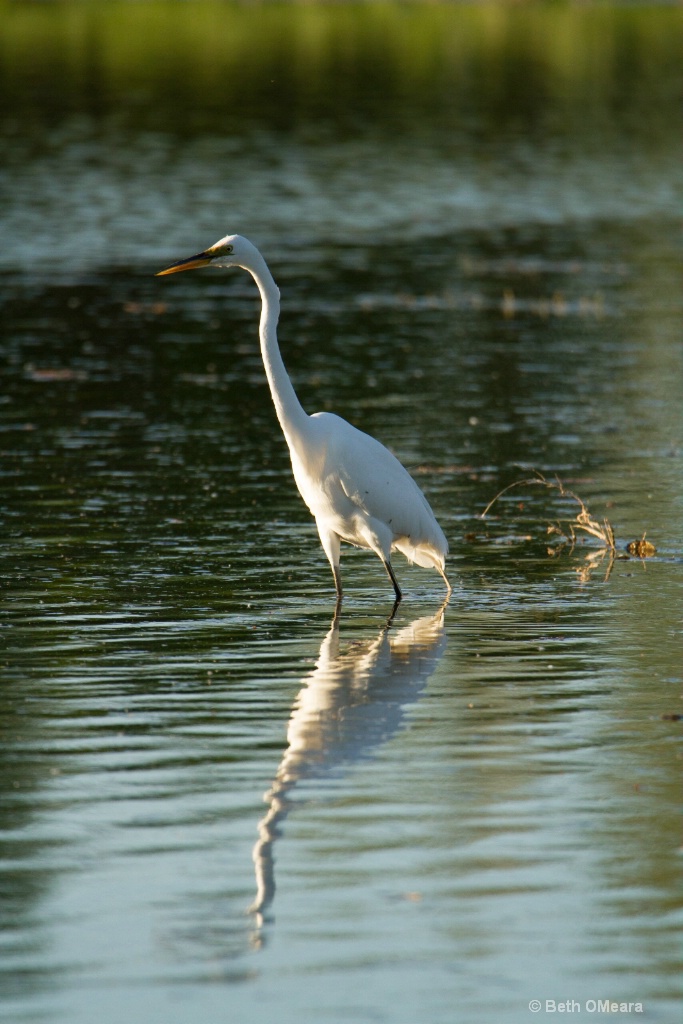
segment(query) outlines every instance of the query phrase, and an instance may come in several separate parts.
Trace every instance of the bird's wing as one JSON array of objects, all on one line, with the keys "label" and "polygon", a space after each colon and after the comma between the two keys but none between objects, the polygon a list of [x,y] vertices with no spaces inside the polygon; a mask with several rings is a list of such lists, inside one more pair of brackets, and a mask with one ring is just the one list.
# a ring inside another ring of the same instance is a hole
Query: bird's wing
[{"label": "bird's wing", "polygon": [[327,419],[327,466],[353,505],[367,515],[387,525],[396,537],[410,538],[414,544],[426,543],[445,555],[448,549],[446,540],[422,491],[396,457],[376,439],[352,426],[333,414],[317,414]]}]

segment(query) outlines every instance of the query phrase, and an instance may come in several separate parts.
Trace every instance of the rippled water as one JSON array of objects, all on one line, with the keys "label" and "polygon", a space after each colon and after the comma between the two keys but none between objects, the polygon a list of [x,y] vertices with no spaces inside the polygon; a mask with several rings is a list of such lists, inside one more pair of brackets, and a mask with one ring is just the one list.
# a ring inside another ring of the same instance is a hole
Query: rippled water
[{"label": "rippled water", "polygon": [[[288,136],[255,115],[229,138],[208,105],[188,138],[159,125],[132,123],[89,108],[62,110],[43,134],[32,119],[5,118],[2,304],[3,391],[0,406],[2,632],[0,880],[0,1004],[3,1021],[59,1024],[279,1020],[489,1023],[547,1018],[544,1000],[576,1000],[587,1017],[595,999],[644,1004],[617,1019],[675,1020],[680,994],[680,765],[682,561],[681,372],[677,146],[662,121],[662,94],[632,88],[640,104],[659,100],[654,149],[632,152],[628,96],[608,135],[599,134],[580,97],[611,92],[592,70],[574,94],[548,91],[538,133],[523,99],[512,97],[510,118],[468,109],[451,137],[407,109],[425,97],[394,97],[395,137],[367,104],[354,131],[308,119]],[[256,292],[246,275],[213,271],[155,280],[155,270],[236,228],[262,245],[283,293],[281,343],[289,371],[307,410],[331,408],[388,443],[417,477],[450,540],[453,596],[445,608],[440,577],[395,560],[406,597],[391,620],[391,586],[374,556],[349,550],[341,558],[346,595],[341,618],[333,621],[333,582],[311,519],[296,493],[255,344]],[[572,519],[581,507],[566,493],[529,483],[505,492],[484,520],[479,514],[503,487],[536,471],[560,479],[617,533],[614,556],[589,537],[564,547],[547,525]],[[646,534],[657,550],[652,558],[628,557],[624,546]],[[614,30],[620,76],[632,53]]]}]

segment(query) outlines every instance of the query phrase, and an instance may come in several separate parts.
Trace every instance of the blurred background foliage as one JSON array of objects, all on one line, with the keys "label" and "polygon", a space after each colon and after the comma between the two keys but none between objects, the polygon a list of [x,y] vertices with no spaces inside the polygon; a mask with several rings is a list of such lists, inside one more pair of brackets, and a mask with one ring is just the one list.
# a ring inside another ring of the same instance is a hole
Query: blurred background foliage
[{"label": "blurred background foliage", "polygon": [[375,3],[302,4],[292,3],[242,4],[215,0],[94,3],[77,1],[60,3],[0,3],[0,94],[6,117],[49,123],[74,109],[95,116],[114,113],[151,128],[182,133],[204,132],[217,116],[228,129],[245,122],[283,131],[331,123],[350,132],[369,119],[390,129],[425,116],[442,130],[469,118],[485,131],[523,117],[526,131],[572,132],[588,120],[596,129],[625,118],[653,145],[676,117],[683,78],[680,50],[683,10],[680,6]]}]

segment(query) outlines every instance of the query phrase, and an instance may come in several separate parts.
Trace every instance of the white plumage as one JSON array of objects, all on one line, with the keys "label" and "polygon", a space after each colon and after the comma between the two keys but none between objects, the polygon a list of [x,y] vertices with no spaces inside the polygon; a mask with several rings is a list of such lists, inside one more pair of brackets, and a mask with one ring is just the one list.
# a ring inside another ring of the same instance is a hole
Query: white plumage
[{"label": "white plumage", "polygon": [[342,541],[374,551],[384,564],[394,587],[397,602],[402,595],[391,564],[391,551],[398,550],[418,566],[436,568],[451,591],[444,567],[449,545],[423,493],[396,457],[374,438],[332,413],[307,414],[300,404],[284,366],[277,342],[276,330],[280,307],[279,292],[260,252],[244,237],[232,234],[201,253],[178,262],[161,271],[162,275],[209,265],[224,267],[238,266],[251,273],[263,298],[260,325],[261,354],[278,418],[289,447],[293,471],[299,491],[315,519],[322,545],[334,573],[338,602],[341,598],[340,545]]}]

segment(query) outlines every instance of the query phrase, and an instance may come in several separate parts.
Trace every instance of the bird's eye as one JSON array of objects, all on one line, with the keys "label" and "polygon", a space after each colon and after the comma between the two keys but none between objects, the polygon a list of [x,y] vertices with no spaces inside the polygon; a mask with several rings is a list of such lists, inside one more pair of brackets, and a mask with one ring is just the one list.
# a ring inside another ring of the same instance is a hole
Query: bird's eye
[{"label": "bird's eye", "polygon": [[227,245],[224,251],[227,255],[228,254],[233,252],[233,245]]}]

